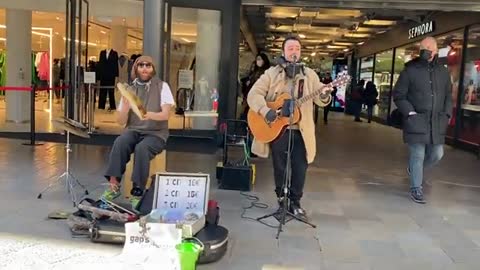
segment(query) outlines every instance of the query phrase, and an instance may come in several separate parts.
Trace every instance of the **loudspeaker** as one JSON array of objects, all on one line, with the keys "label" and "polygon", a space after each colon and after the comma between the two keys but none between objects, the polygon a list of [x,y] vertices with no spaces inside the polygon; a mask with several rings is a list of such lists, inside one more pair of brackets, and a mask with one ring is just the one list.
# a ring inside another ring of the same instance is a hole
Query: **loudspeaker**
[{"label": "loudspeaker", "polygon": [[221,167],[221,172],[219,176],[220,182],[220,189],[232,190],[249,191],[251,190],[253,174],[252,166],[233,166],[229,165]]}]

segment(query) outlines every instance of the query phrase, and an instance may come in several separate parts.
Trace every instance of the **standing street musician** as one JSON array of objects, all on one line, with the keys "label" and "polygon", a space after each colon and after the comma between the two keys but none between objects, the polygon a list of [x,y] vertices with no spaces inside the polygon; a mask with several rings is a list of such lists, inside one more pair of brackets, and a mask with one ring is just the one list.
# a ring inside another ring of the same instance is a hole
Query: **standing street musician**
[{"label": "standing street musician", "polygon": [[311,69],[297,64],[293,75],[292,63],[301,57],[301,43],[299,37],[291,36],[285,39],[282,45],[282,62],[267,70],[256,82],[248,94],[247,101],[252,111],[263,116],[268,123],[274,122],[278,116],[289,117],[291,113],[291,99],[285,100],[279,113],[267,106],[267,102],[275,101],[276,97],[285,92],[290,93],[291,85],[295,82],[294,90],[295,100],[322,88],[320,96],[302,104],[299,109],[301,114],[300,121],[292,127],[291,176],[291,185],[287,201],[283,192],[286,173],[288,143],[289,139],[289,132],[285,132],[270,143],[264,143],[255,138],[252,147],[252,152],[260,157],[267,158],[271,146],[275,184],[275,190],[281,211],[285,203],[289,202],[287,209],[298,218],[306,220],[307,216],[305,211],[300,204],[303,192],[308,164],[313,163],[316,152],[315,126],[313,117],[314,109],[314,103],[323,108],[331,102],[331,89],[324,87],[316,73]]},{"label": "standing street musician", "polygon": [[120,196],[120,181],[126,169],[126,164],[129,162],[131,154],[134,153],[134,162],[132,176],[133,187],[131,191],[132,196],[130,200],[133,208],[135,209],[143,193],[149,176],[150,162],[156,155],[161,153],[165,149],[167,140],[169,135],[168,125],[169,113],[174,103],[173,95],[168,84],[155,77],[155,68],[151,57],[147,56],[140,56],[135,62],[132,69],[131,76],[133,81],[131,86],[139,100],[138,106],[144,108],[145,112],[142,119],[133,112],[131,103],[124,95],[120,101],[120,105],[117,110],[117,122],[121,125],[125,125],[125,129],[122,133],[115,141],[112,148],[107,168],[105,175],[110,185],[104,192],[102,197],[110,201]]}]

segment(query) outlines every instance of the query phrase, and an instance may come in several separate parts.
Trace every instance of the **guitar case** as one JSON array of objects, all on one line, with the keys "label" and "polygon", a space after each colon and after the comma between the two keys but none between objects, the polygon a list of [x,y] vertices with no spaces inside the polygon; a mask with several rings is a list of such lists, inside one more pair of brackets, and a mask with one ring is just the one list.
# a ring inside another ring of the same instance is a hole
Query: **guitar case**
[{"label": "guitar case", "polygon": [[199,264],[206,264],[218,261],[225,255],[228,247],[228,230],[222,226],[214,225],[207,225],[194,236],[204,244],[204,250],[200,253],[197,262]]}]

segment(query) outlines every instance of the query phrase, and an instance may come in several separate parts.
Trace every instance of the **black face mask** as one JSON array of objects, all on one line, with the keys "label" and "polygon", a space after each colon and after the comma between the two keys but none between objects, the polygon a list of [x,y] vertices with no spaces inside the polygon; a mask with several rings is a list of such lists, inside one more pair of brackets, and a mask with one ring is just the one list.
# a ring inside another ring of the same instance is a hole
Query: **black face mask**
[{"label": "black face mask", "polygon": [[422,49],[421,51],[420,49],[420,58],[427,61],[430,60],[430,59],[432,55],[432,51],[426,49]]}]

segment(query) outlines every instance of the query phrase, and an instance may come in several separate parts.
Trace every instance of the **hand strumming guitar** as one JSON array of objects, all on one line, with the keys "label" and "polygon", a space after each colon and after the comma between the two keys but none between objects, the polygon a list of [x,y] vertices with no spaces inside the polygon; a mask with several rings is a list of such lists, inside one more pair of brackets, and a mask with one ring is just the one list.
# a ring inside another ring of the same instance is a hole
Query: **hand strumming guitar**
[{"label": "hand strumming guitar", "polygon": [[277,116],[276,112],[272,109],[270,109],[265,116],[265,120],[266,119],[268,123],[272,122],[276,120]]},{"label": "hand strumming guitar", "polygon": [[285,99],[283,105],[282,104],[281,115],[284,117],[289,117],[292,113],[291,106],[293,102],[291,99]]}]

